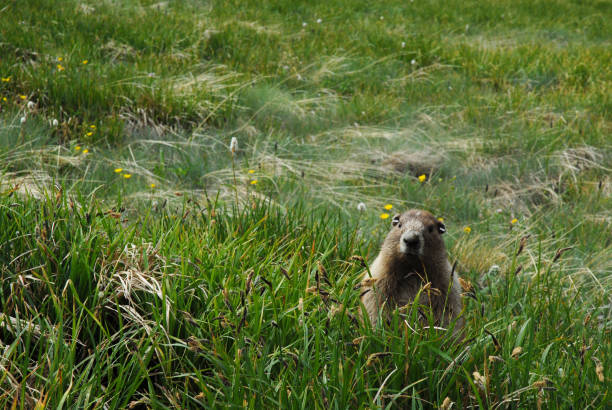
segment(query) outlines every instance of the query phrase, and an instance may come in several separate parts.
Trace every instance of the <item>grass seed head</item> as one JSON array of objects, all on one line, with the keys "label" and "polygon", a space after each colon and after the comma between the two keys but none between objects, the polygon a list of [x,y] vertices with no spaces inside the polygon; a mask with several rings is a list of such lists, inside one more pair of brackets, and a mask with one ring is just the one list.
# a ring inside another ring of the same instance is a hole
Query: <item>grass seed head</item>
[{"label": "grass seed head", "polygon": [[596,366],[595,371],[599,381],[603,383],[605,381],[604,372],[604,367],[602,363],[597,357],[593,357],[593,361],[595,362]]},{"label": "grass seed head", "polygon": [[481,375],[478,371],[474,371],[472,374],[474,383],[481,391],[486,391],[486,385],[487,385],[485,377]]},{"label": "grass seed head", "polygon": [[357,345],[361,344],[361,343],[365,338],[365,336],[360,336],[353,339],[352,342],[353,345]]},{"label": "grass seed head", "polygon": [[231,139],[230,146],[230,150],[232,154],[235,154],[238,149],[238,141],[236,137],[232,137]]},{"label": "grass seed head", "polygon": [[454,404],[450,398],[449,397],[445,397],[445,398],[440,406],[440,409],[443,410],[447,410],[451,409]]}]

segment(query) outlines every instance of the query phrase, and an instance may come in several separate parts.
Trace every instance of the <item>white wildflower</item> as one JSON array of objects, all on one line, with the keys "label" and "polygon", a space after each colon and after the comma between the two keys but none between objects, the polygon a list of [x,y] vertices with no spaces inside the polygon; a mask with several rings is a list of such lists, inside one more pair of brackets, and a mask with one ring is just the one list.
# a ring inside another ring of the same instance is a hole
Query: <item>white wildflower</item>
[{"label": "white wildflower", "polygon": [[367,211],[366,210],[366,206],[365,203],[361,202],[357,205],[357,207],[358,211],[363,212]]},{"label": "white wildflower", "polygon": [[236,137],[232,137],[230,145],[230,150],[232,153],[233,154],[237,151],[238,147],[238,141]]},{"label": "white wildflower", "polygon": [[26,122],[26,116],[22,116],[20,119],[20,123],[23,124]]},{"label": "white wildflower", "polygon": [[306,21],[305,23],[304,21],[302,24],[302,27],[306,27],[307,25]]},{"label": "white wildflower", "polygon": [[322,22],[322,20],[323,19],[319,18],[315,21],[319,24],[323,23]]},{"label": "white wildflower", "polygon": [[405,48],[406,44],[407,43],[403,42],[401,44],[401,48]]},{"label": "white wildflower", "polygon": [[28,109],[31,110],[35,108],[35,103],[31,101],[28,101],[27,106]]},{"label": "white wildflower", "polygon": [[58,120],[57,119],[53,119],[52,121],[52,125],[53,127],[57,127],[59,124]]},{"label": "white wildflower", "polygon": [[418,62],[414,59],[411,60],[411,65],[416,65],[417,63]]}]

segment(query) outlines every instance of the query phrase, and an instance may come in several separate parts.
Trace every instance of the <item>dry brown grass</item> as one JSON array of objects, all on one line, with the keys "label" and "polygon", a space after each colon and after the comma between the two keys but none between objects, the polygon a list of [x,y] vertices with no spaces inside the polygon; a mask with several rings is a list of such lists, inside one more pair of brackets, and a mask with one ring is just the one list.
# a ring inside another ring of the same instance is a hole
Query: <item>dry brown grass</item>
[{"label": "dry brown grass", "polygon": [[452,259],[459,261],[459,266],[460,272],[477,272],[484,275],[494,265],[503,266],[508,262],[509,256],[506,252],[507,247],[507,243],[500,243],[493,245],[489,239],[477,234],[471,234],[467,235],[463,235],[454,245],[449,251]]}]

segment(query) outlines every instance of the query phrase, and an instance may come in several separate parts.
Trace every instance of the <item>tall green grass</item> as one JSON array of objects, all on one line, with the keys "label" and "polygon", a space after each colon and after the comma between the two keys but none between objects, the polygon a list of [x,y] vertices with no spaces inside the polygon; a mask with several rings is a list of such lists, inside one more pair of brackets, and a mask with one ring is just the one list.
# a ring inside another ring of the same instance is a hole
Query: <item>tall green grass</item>
[{"label": "tall green grass", "polygon": [[516,403],[529,407],[544,403],[548,407],[603,407],[610,399],[607,384],[599,381],[595,368],[610,357],[608,296],[585,284],[572,291],[566,270],[568,254],[545,252],[542,241],[520,245],[510,242],[500,250],[508,253],[508,262],[485,273],[467,272],[464,277],[475,282],[466,299],[467,339],[459,345],[444,332],[410,329],[397,317],[389,329],[373,329],[361,323],[357,285],[363,268],[353,255],[360,254],[364,246],[355,227],[347,224],[338,214],[309,214],[298,208],[285,213],[262,205],[229,215],[211,203],[199,212],[172,213],[153,209],[122,228],[122,213],[105,212],[92,200],[69,206],[77,199],[49,192],[45,200],[2,198],[2,320],[2,334],[7,372],[2,381],[5,404],[17,403],[25,407],[42,402],[51,405],[127,407],[138,402],[152,406],[236,405],[260,406],[385,406],[390,404],[429,407],[449,397],[459,406],[494,406]]},{"label": "tall green grass", "polygon": [[[17,408],[50,407],[373,407],[455,408],[607,408],[611,406],[612,291],[610,96],[610,5],[605,2],[348,2],[278,2],[9,2],[0,9],[0,361],[0,406]],[[373,328],[361,322],[358,283],[389,227],[380,217],[388,203],[398,212],[411,207],[425,208],[446,220],[449,255],[464,282],[466,336],[460,344],[443,330],[408,327],[416,309],[396,313],[389,327]],[[228,151],[231,137],[239,139],[237,153]]]}]

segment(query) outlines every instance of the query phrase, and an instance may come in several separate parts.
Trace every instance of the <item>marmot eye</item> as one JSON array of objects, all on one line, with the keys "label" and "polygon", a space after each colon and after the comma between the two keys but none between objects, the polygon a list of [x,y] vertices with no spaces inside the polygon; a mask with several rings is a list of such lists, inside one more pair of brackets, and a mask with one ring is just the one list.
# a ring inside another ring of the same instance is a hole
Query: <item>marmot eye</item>
[{"label": "marmot eye", "polygon": [[433,225],[429,226],[428,229],[429,233],[432,233],[434,228]]}]

